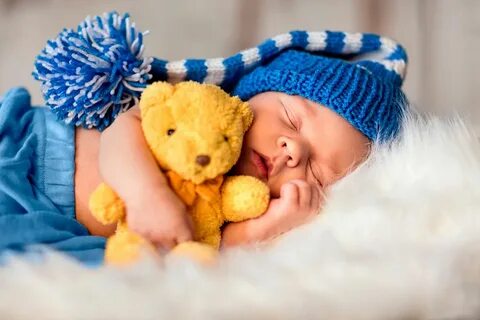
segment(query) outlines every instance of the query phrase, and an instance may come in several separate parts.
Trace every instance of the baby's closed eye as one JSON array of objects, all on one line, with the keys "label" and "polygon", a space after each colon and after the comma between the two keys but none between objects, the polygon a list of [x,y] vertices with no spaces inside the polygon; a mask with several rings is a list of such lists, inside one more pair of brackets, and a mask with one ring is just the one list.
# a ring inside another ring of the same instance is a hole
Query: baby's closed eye
[{"label": "baby's closed eye", "polygon": [[289,126],[292,130],[297,131],[299,131],[299,125],[294,113],[288,108],[284,102],[280,99],[280,101]]}]

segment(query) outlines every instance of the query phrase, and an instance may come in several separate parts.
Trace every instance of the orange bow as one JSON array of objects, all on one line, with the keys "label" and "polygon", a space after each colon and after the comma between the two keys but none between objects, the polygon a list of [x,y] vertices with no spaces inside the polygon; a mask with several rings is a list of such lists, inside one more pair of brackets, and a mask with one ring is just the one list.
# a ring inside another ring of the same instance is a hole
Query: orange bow
[{"label": "orange bow", "polygon": [[178,196],[189,206],[193,205],[197,195],[209,202],[213,200],[217,196],[220,194],[220,188],[223,182],[223,176],[219,176],[214,179],[207,180],[201,184],[194,184],[193,182],[184,179],[179,175],[175,172],[171,171],[167,171],[166,175],[169,180],[170,184]]}]

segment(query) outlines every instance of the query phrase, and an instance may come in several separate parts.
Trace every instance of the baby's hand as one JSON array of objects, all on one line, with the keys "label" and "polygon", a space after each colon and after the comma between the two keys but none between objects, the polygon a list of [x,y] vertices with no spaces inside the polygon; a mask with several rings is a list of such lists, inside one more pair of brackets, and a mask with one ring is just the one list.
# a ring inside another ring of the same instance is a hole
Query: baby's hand
[{"label": "baby's hand", "polygon": [[165,249],[171,249],[177,244],[192,239],[192,228],[190,218],[186,210],[186,206],[170,188],[166,185],[162,185],[160,188],[156,188],[145,193],[145,196],[141,199],[137,199],[132,203],[127,203],[127,222],[130,229],[144,237],[150,241],[158,247]]},{"label": "baby's hand", "polygon": [[321,190],[318,186],[309,184],[305,181],[301,180],[293,180],[286,183],[281,187],[280,198],[272,199],[266,212],[258,218],[236,223],[231,223],[225,227],[222,239],[222,245],[225,247],[265,241],[276,237],[311,220],[318,212],[323,198]]}]

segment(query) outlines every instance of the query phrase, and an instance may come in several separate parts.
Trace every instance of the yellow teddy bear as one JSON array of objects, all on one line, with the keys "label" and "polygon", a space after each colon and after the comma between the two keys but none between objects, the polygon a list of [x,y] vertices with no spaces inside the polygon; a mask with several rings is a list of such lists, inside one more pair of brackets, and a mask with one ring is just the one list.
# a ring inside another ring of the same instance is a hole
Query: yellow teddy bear
[{"label": "yellow teddy bear", "polygon": [[[242,102],[238,97],[232,97],[217,86],[189,81],[174,85],[164,82],[156,82],[147,87],[141,96],[140,103],[143,130],[147,143],[159,166],[166,175],[172,188],[185,203],[193,221],[195,242],[189,242],[178,245],[173,251],[207,261],[212,259],[216,253],[221,239],[221,227],[225,221],[237,222],[260,216],[267,209],[269,201],[269,191],[267,186],[258,179],[248,176],[223,176],[233,167],[240,155],[244,133],[248,130],[253,120],[253,113],[246,102]],[[105,257],[107,263],[126,263],[138,259],[140,252],[145,249],[154,250],[153,246],[145,239],[129,230],[126,221],[124,202],[103,182],[90,197],[90,210],[99,221],[106,224],[117,222],[117,232],[107,240]]]}]

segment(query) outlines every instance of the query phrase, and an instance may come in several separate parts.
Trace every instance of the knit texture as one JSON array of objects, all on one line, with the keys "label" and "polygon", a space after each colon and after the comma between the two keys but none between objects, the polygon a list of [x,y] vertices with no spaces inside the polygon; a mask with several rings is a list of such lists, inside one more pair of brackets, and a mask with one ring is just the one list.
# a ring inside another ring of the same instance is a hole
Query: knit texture
[{"label": "knit texture", "polygon": [[216,84],[227,90],[231,89],[244,75],[259,66],[267,63],[283,51],[290,49],[297,49],[309,52],[342,58],[355,60],[357,64],[380,76],[400,86],[403,81],[406,72],[407,56],[405,51],[399,44],[392,40],[375,34],[363,33],[352,33],[328,31],[311,32],[303,31],[292,31],[268,39],[257,46],[242,51],[226,58],[201,59],[187,59],[175,61],[168,61],[154,58],[151,72],[154,80],[166,80],[173,83],[185,80],[191,80],[208,83]]},{"label": "knit texture", "polygon": [[193,80],[218,84],[246,101],[257,94],[268,91],[274,91],[301,96],[330,108],[344,118],[371,140],[385,141],[395,136],[399,130],[404,110],[407,104],[405,96],[401,90],[407,62],[407,56],[404,49],[392,40],[372,34],[353,34],[329,31],[319,32],[294,31],[269,39],[257,46],[224,59],[193,59],[171,62],[155,60],[152,69],[154,78],[174,82],[185,80]]},{"label": "knit texture", "polygon": [[405,98],[399,87],[395,83],[395,78],[389,76],[382,70],[371,71],[356,63],[351,63],[343,60],[318,56],[305,52],[289,50],[283,53],[266,66],[259,67],[249,74],[243,77],[235,88],[232,94],[237,95],[242,99],[247,100],[257,94],[268,91],[282,92],[291,95],[298,95],[328,107],[344,118],[371,140],[387,140],[397,134],[402,118]]},{"label": "knit texture", "polygon": [[[301,95],[326,106],[337,112],[371,139],[384,139],[394,135],[398,130],[405,98],[400,89],[405,75],[407,57],[403,48],[392,40],[375,34],[322,31],[316,32],[294,31],[273,37],[258,45],[225,58],[201,59],[187,59],[176,61],[168,61],[151,57],[143,57],[144,49],[143,37],[149,32],[140,32],[128,15],[111,12],[101,16],[89,17],[75,29],[65,29],[54,39],[49,41],[35,61],[34,77],[41,82],[46,103],[61,121],[74,125],[103,130],[120,114],[136,104],[144,88],[153,81],[164,80],[173,83],[186,80],[215,84],[245,99],[263,91],[272,90]],[[303,51],[296,53],[291,50]]]},{"label": "knit texture", "polygon": [[351,33],[326,31],[318,32],[294,31],[266,40],[256,47],[248,49],[227,58],[207,59],[192,59],[170,62],[155,59],[152,66],[153,78],[173,82],[191,80],[217,84],[246,101],[257,94],[268,91],[274,91],[301,96],[330,108],[341,116],[370,139],[384,141],[393,137],[398,133],[407,101],[401,89],[406,70],[407,58],[405,50],[394,41],[374,34]]}]

